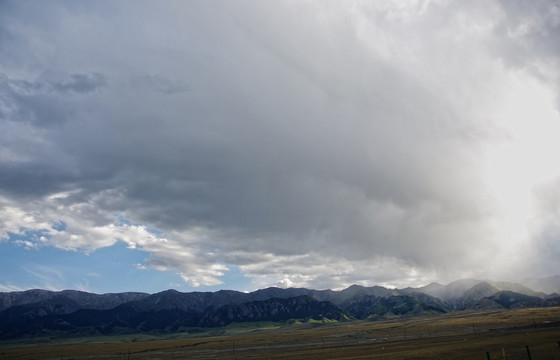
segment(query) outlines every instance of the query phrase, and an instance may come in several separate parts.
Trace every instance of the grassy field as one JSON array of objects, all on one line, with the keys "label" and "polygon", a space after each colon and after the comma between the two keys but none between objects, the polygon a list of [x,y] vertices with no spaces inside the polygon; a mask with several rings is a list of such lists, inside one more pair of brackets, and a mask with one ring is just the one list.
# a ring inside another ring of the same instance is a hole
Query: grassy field
[{"label": "grassy field", "polygon": [[53,340],[39,339],[32,342],[8,342],[0,344],[0,359],[57,359],[227,359],[443,359],[487,359],[487,352],[491,359],[529,359],[527,345],[533,359],[560,359],[560,307],[472,313],[456,313],[426,318],[418,318],[406,320],[360,321],[324,324],[317,323],[281,325],[273,323],[253,323],[235,324],[196,335],[181,333],[164,338],[153,335],[134,335]]}]

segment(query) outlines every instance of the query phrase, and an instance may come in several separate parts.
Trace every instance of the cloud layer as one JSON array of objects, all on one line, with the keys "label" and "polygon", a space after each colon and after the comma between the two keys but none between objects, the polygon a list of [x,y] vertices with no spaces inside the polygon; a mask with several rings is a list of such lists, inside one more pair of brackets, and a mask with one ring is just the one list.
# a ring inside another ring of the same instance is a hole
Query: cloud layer
[{"label": "cloud layer", "polygon": [[237,266],[258,285],[341,287],[354,283],[403,286],[466,276],[525,276],[527,268],[542,276],[558,269],[560,209],[558,152],[560,56],[560,7],[554,1],[477,1],[466,3],[442,1],[382,2],[183,2],[22,2],[4,2],[0,14],[0,237],[30,247],[50,246],[88,252],[122,241],[151,255],[144,267],[177,271],[191,286],[216,285],[231,266]]}]

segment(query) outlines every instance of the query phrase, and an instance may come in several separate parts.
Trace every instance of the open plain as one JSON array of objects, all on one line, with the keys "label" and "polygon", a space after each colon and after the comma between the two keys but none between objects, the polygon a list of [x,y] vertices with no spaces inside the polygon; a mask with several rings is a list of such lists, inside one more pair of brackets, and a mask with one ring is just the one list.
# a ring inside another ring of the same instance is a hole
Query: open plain
[{"label": "open plain", "polygon": [[560,308],[547,308],[476,312],[462,312],[430,317],[373,321],[354,321],[335,323],[303,323],[277,324],[271,323],[233,324],[224,328],[214,328],[194,335],[187,332],[159,337],[155,335],[125,335],[102,337],[89,337],[58,339],[30,339],[0,344],[0,359],[28,360],[43,359],[57,360],[82,359],[132,359],[136,360],[163,359],[489,359],[556,359],[560,359]]}]

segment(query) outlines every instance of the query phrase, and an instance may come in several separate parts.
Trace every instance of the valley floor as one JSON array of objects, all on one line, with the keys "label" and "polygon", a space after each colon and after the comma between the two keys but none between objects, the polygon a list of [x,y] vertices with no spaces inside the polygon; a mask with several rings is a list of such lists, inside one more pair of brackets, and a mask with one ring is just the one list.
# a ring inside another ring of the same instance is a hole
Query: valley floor
[{"label": "valley floor", "polygon": [[223,334],[218,336],[207,335],[195,337],[180,334],[174,339],[147,340],[146,336],[130,337],[80,338],[57,343],[0,343],[0,359],[28,360],[33,359],[53,360],[84,359],[132,359],[136,360],[159,359],[365,359],[487,359],[487,352],[491,359],[529,359],[529,351],[533,359],[560,359],[560,307],[483,312],[463,312],[423,318],[411,318],[407,320],[359,321],[330,324],[295,324],[277,327],[270,324],[231,326],[222,329]]}]

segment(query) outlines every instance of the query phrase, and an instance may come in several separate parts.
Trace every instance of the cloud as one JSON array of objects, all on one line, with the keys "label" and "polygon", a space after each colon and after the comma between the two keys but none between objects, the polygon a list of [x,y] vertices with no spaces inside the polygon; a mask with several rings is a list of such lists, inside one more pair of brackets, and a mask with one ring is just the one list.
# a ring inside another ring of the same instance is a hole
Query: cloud
[{"label": "cloud", "polygon": [[170,79],[164,76],[158,74],[154,75],[150,74],[148,75],[138,76],[133,78],[130,83],[130,87],[131,86],[138,89],[144,87],[166,94],[176,94],[184,92],[189,91],[189,86],[181,80],[177,79]]},{"label": "cloud", "polygon": [[0,284],[0,291],[5,292],[24,291],[24,289],[18,286],[9,284]]},{"label": "cloud", "polygon": [[30,274],[38,281],[34,287],[35,288],[40,288],[48,290],[57,291],[63,290],[66,282],[64,274],[59,270],[53,267],[46,266],[33,264],[33,265],[28,267],[26,266],[22,267],[24,271]]},{"label": "cloud", "polygon": [[65,93],[69,92],[84,93],[89,93],[94,91],[97,89],[106,85],[106,83],[103,75],[97,73],[90,76],[86,74],[70,74],[70,80],[66,81],[53,81],[51,84],[55,90]]},{"label": "cloud", "polygon": [[560,100],[558,83],[560,79],[560,61],[559,57],[560,49],[557,39],[560,34],[560,7],[557,2],[548,0],[530,1],[523,0],[514,2],[506,1],[499,1],[504,13],[503,20],[495,28],[495,40],[493,44],[501,57],[508,65],[527,70],[549,85],[556,88],[557,96],[557,108],[560,109]]},{"label": "cloud", "polygon": [[[0,236],[7,240],[31,230],[43,234],[29,244],[90,252],[121,240],[151,254],[144,267],[178,272],[190,285],[218,285],[230,267],[237,266],[259,286],[276,284],[335,288],[355,283],[400,286],[459,276],[486,276],[499,262],[498,274],[508,274],[518,265],[512,261],[537,238],[530,230],[512,241],[506,228],[526,215],[509,211],[522,205],[514,193],[530,192],[530,186],[560,171],[547,155],[557,150],[551,138],[542,141],[551,147],[528,154],[523,164],[542,162],[548,173],[532,167],[534,175],[507,187],[520,171],[502,166],[525,153],[558,118],[551,100],[558,96],[558,88],[542,75],[557,76],[558,50],[551,40],[558,27],[553,3],[509,5],[505,3],[391,2],[342,4],[337,2],[269,3],[242,1],[231,4],[201,2],[129,5],[103,2],[72,4],[58,1],[48,6],[9,3],[0,17],[0,36],[11,40],[1,49],[0,106],[0,212]],[[543,132],[531,132],[529,115],[538,111]],[[551,226],[544,238],[553,239],[558,230]],[[551,259],[542,272],[553,268]]]}]

